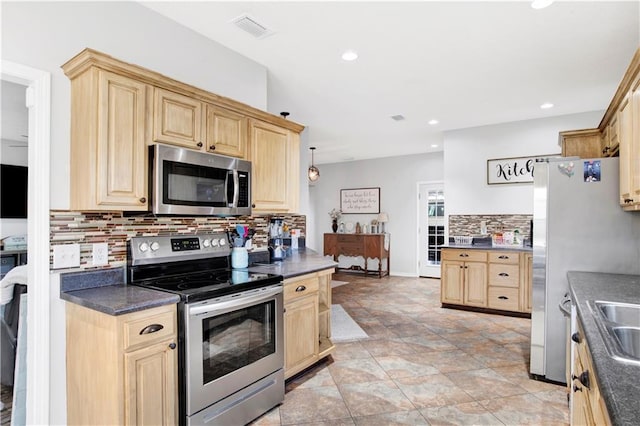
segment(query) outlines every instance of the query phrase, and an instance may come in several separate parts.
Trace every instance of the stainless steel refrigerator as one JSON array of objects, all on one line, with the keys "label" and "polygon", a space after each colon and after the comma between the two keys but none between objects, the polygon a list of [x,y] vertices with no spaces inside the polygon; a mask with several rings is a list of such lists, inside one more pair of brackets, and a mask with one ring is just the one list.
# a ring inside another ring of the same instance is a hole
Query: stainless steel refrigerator
[{"label": "stainless steel refrigerator", "polygon": [[624,212],[619,204],[619,158],[585,159],[554,159],[536,163],[534,176],[533,239],[533,296],[532,300],[530,373],[551,381],[566,382],[566,321],[558,306],[568,290],[567,271],[582,271],[633,274],[640,274],[640,213]]}]

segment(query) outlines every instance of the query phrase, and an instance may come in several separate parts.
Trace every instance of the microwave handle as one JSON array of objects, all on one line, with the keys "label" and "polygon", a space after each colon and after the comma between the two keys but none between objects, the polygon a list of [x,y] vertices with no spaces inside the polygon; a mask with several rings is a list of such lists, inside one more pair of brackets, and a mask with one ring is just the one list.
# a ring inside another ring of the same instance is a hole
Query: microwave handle
[{"label": "microwave handle", "polygon": [[[237,207],[239,198],[239,179],[237,170],[233,170],[228,172],[227,177],[227,189],[230,184],[234,185],[233,186],[233,197],[229,206],[230,207]],[[230,174],[232,177],[232,181],[230,181]],[[227,190],[227,194],[229,193]]]}]

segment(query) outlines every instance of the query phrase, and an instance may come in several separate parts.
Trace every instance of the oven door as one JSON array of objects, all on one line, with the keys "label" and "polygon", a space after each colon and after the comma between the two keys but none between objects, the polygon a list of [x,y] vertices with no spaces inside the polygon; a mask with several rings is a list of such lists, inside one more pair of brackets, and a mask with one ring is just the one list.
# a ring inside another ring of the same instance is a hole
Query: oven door
[{"label": "oven door", "polygon": [[184,312],[186,329],[185,334],[186,413],[189,417],[199,411],[274,372],[284,367],[283,327],[283,304],[282,285],[272,286],[187,305]]}]

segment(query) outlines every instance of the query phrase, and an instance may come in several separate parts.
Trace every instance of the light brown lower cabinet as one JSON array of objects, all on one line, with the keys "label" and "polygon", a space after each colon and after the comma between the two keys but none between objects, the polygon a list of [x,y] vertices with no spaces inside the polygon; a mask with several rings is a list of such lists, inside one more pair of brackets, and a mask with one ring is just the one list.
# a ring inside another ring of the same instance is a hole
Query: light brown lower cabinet
[{"label": "light brown lower cabinet", "polygon": [[441,304],[446,305],[456,305],[523,313],[531,313],[531,305],[532,255],[527,252],[472,249],[444,248],[442,252],[441,275]]},{"label": "light brown lower cabinet", "polygon": [[580,426],[585,425],[611,425],[605,403],[600,392],[597,380],[595,376],[590,353],[581,324],[578,320],[578,331],[571,337],[574,345],[574,355],[573,370],[571,375],[572,381],[569,386],[572,393],[571,403],[572,425]]},{"label": "light brown lower cabinet", "polygon": [[[67,403],[67,423],[71,425],[95,425],[99,424],[126,425],[177,425],[177,338],[176,305],[169,305],[118,316],[109,315],[71,303],[66,303]],[[150,333],[141,333],[147,326],[160,330]]]},{"label": "light brown lower cabinet", "polygon": [[331,341],[331,276],[334,270],[329,269],[284,280],[284,310],[285,378],[289,378],[307,368],[332,353],[335,347]]}]

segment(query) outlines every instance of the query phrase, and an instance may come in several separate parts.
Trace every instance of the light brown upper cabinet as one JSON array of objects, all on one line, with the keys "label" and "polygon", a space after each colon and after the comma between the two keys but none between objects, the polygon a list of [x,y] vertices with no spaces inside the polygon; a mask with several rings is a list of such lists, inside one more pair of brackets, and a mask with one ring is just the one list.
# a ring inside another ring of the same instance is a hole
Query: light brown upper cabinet
[{"label": "light brown upper cabinet", "polygon": [[71,209],[83,211],[148,211],[148,156],[147,145],[157,142],[246,159],[252,161],[253,171],[252,190],[256,213],[297,212],[299,203],[300,168],[300,134],[304,126],[241,103],[186,84],[133,64],[127,63],[91,49],[85,49],[62,66],[71,83]]},{"label": "light brown upper cabinet", "polygon": [[[596,157],[619,156],[620,166],[620,204],[625,211],[640,211],[640,47],[632,59],[597,129],[581,130],[561,132],[559,139],[563,156],[580,156],[581,158]],[[599,137],[600,147],[595,148]]]},{"label": "light brown upper cabinet", "polygon": [[243,158],[247,157],[246,147],[247,143],[248,121],[247,117],[229,110],[207,104],[206,107],[206,118],[205,141],[207,151],[219,154]]},{"label": "light brown upper cabinet", "polygon": [[151,90],[149,86],[139,81],[91,66],[72,79],[71,86],[70,208],[74,210],[121,210],[142,211],[147,210],[147,157],[145,141],[145,131],[146,107]]},{"label": "light brown upper cabinet", "polygon": [[249,126],[250,140],[250,159],[252,163],[252,196],[253,210],[257,212],[297,212],[299,203],[299,159],[300,145],[299,134],[275,125],[252,119]]},{"label": "light brown upper cabinet", "polygon": [[159,142],[196,149],[204,147],[201,129],[202,129],[202,122],[203,106],[201,102],[190,97],[175,93],[167,90],[156,88],[154,92],[153,135],[153,142]]}]

